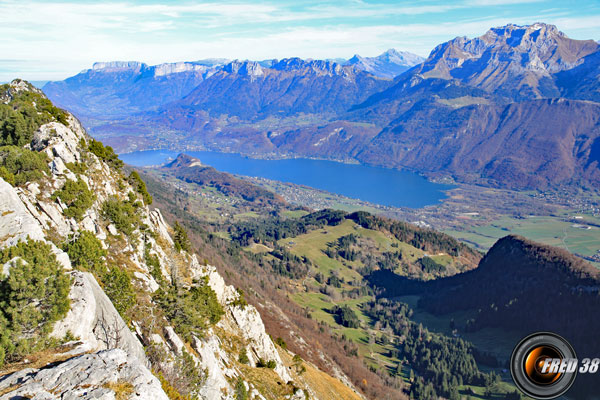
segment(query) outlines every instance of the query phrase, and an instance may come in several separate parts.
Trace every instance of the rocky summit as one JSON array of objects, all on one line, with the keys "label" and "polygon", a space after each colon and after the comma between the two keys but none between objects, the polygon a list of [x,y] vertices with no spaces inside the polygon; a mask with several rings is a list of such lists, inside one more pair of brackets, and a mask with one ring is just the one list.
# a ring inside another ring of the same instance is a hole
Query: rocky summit
[{"label": "rocky summit", "polygon": [[425,60],[423,58],[415,54],[403,51],[398,51],[394,49],[390,49],[376,57],[363,57],[357,54],[344,63],[344,65],[351,65],[355,68],[369,72],[377,76],[388,78],[393,78],[414,66],[419,64]]},{"label": "rocky summit", "polygon": [[527,26],[509,25],[491,29],[481,37],[471,39],[459,37],[436,47],[422,65],[410,73],[432,78],[457,79],[466,84],[506,96],[516,100],[528,98],[555,97],[560,94],[560,89],[556,84],[552,84],[552,74],[572,69],[585,62],[585,57],[598,51],[599,45],[593,40],[582,41],[570,39],[555,26],[541,23],[537,23]]}]

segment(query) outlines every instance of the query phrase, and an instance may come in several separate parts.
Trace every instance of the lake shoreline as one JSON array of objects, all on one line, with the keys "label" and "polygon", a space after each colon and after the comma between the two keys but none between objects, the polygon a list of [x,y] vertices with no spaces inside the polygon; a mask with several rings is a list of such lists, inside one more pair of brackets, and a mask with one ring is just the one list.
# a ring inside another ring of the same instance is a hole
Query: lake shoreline
[{"label": "lake shoreline", "polygon": [[455,184],[440,183],[432,181],[423,175],[410,171],[367,165],[356,162],[351,163],[331,160],[299,157],[279,158],[255,158],[245,154],[208,151],[179,151],[163,149],[159,150],[145,150],[118,154],[123,161],[135,167],[161,166],[182,153],[198,158],[204,164],[214,167],[218,170],[234,174],[268,179],[302,185],[384,206],[418,208],[439,204],[448,197],[447,192],[455,188]]}]

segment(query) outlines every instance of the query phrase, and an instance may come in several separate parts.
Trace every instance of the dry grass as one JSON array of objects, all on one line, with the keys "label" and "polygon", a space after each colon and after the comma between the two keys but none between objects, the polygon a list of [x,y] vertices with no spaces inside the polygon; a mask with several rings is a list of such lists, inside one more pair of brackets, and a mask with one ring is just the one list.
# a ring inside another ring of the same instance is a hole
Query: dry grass
[{"label": "dry grass", "polygon": [[73,344],[68,346],[61,346],[37,352],[29,355],[24,359],[20,361],[7,364],[0,371],[0,377],[20,370],[26,368],[31,368],[38,369],[52,363],[60,363],[66,361],[74,356],[66,353],[74,348]]},{"label": "dry grass", "polygon": [[267,368],[254,368],[243,364],[239,364],[240,371],[245,380],[254,385],[255,388],[267,399],[272,400],[281,399],[293,393],[293,387],[282,381],[281,379],[274,370]]},{"label": "dry grass", "polygon": [[[324,400],[361,400],[362,398],[351,389],[339,380],[318,369],[309,362],[303,361],[302,364],[306,369],[305,373],[297,374],[295,368],[287,368],[294,379],[295,384],[300,388],[310,387],[318,398]],[[293,365],[292,357],[287,351],[279,350],[280,356],[287,367]]]},{"label": "dry grass", "polygon": [[0,391],[0,397],[1,397],[18,389],[21,385],[13,385],[1,390]]},{"label": "dry grass", "polygon": [[131,395],[134,391],[134,387],[131,383],[122,381],[116,382],[111,382],[104,385],[103,386],[113,391],[115,395],[116,400],[127,400]]}]

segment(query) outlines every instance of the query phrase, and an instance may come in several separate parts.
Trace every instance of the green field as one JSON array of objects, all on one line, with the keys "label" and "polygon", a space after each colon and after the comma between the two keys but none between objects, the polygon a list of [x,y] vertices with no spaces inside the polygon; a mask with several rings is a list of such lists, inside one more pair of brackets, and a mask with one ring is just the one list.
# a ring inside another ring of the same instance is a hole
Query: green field
[{"label": "green field", "polygon": [[281,215],[287,218],[300,218],[308,214],[309,214],[309,212],[304,210],[286,210],[282,212]]},{"label": "green field", "polygon": [[245,250],[249,251],[255,254],[262,253],[268,253],[272,251],[273,251],[273,249],[259,243],[252,243],[251,245],[244,247],[244,251]]},{"label": "green field", "polygon": [[[357,279],[362,281],[362,277],[354,269],[361,266],[359,262],[353,262],[345,260],[341,261],[328,257],[323,251],[327,248],[327,244],[333,242],[345,235],[354,234],[365,240],[369,241],[378,251],[390,251],[392,250],[401,251],[408,260],[413,261],[423,256],[423,251],[407,244],[399,241],[395,238],[387,236],[381,232],[362,228],[350,220],[346,220],[338,226],[327,226],[296,237],[283,239],[278,242],[279,245],[284,246],[295,255],[308,257],[316,266],[318,271],[327,276],[334,270],[338,271],[341,277],[347,280]],[[393,244],[398,247],[392,247]]]},{"label": "green field", "polygon": [[[384,346],[371,339],[379,336],[380,332],[370,327],[370,318],[366,316],[362,313],[362,304],[370,300],[370,295],[356,299],[333,302],[327,295],[319,293],[296,293],[292,298],[298,304],[303,307],[308,307],[311,311],[312,318],[320,322],[325,322],[333,331],[340,335],[344,335],[359,346],[359,353],[367,362],[371,361],[374,366],[381,364],[390,369],[395,368],[400,360],[387,356],[394,346],[391,344]],[[361,328],[349,328],[338,325],[330,311],[336,305],[347,305],[352,308],[357,315],[361,322]],[[408,370],[407,373],[403,378],[408,378]]]},{"label": "green field", "polygon": [[600,248],[600,228],[583,224],[579,224],[563,220],[563,217],[545,216],[530,216],[523,219],[508,217],[502,217],[485,226],[469,227],[464,230],[448,230],[444,232],[459,239],[476,244],[481,250],[487,250],[500,238],[510,234],[517,234],[538,242],[566,249],[570,252],[592,257]]}]

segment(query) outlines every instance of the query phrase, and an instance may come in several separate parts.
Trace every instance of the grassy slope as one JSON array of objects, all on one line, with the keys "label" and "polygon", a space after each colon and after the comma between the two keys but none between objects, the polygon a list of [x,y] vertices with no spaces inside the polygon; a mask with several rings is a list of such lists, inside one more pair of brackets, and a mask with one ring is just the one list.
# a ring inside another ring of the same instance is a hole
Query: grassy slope
[{"label": "grassy slope", "polygon": [[[369,317],[362,313],[362,304],[370,300],[371,296],[335,301],[329,296],[314,290],[318,283],[312,278],[305,281],[305,291],[296,293],[290,298],[299,305],[310,310],[312,317],[317,321],[326,323],[332,331],[340,335],[344,335],[358,345],[360,355],[370,364],[374,366],[381,365],[390,371],[394,371],[400,360],[391,357],[390,351],[395,347],[391,344],[384,346],[377,340],[381,333],[373,327]],[[293,238],[281,239],[278,244],[287,247],[289,251],[299,256],[307,256],[315,265],[314,273],[319,272],[328,277],[331,271],[336,270],[340,276],[347,280],[362,279],[356,270],[361,264],[357,261],[353,262],[330,258],[322,251],[327,248],[327,244],[349,234],[354,234],[374,245],[378,251],[401,251],[405,257],[413,261],[426,254],[421,250],[398,240],[381,232],[362,228],[351,221],[347,220],[337,226],[327,226]],[[475,333],[467,333],[462,336],[481,350],[495,354],[501,362],[506,361],[519,338],[508,333],[493,329],[484,329]],[[415,312],[412,319],[422,324],[431,330],[451,336],[450,320],[454,318],[456,325],[463,325],[471,315],[467,313],[458,313],[437,317],[417,307],[418,296],[406,296],[399,299],[412,307]],[[361,321],[361,329],[348,328],[338,325],[330,311],[336,305],[349,305]],[[492,390],[502,399],[503,393],[515,390],[514,386],[503,381]],[[447,265],[453,262],[452,256],[444,255],[430,255],[440,264]],[[402,377],[407,383],[411,368],[403,365]],[[510,375],[499,368],[495,370],[506,380],[510,381]],[[483,395],[483,388],[471,387],[476,395]],[[344,284],[340,290],[352,288]]]},{"label": "grassy slope", "polygon": [[[341,237],[351,234],[357,235],[375,245],[378,251],[401,251],[409,260],[413,261],[423,256],[423,251],[405,243],[399,241],[390,235],[389,236],[379,231],[362,228],[350,220],[346,220],[338,226],[327,226],[296,237],[283,239],[278,242],[280,245],[284,246],[291,252],[299,256],[306,256],[316,265],[317,271],[327,276],[334,270],[338,271],[341,277],[348,279],[356,279],[360,280],[363,278],[357,272],[347,267],[356,268],[362,265],[357,261],[351,261],[345,260],[341,261],[330,258],[323,252],[327,247],[328,243],[334,242]],[[397,248],[392,247],[392,244],[398,245]]]}]

